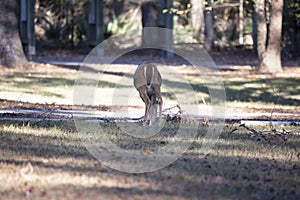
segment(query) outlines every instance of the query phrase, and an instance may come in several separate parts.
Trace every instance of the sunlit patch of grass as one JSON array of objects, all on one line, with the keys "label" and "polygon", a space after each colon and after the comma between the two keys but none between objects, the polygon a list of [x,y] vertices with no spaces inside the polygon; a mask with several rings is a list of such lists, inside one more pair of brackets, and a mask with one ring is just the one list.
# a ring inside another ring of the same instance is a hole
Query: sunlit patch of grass
[{"label": "sunlit patch of grass", "polygon": [[[261,109],[265,108],[272,109],[276,103],[276,108],[288,109],[295,109],[299,104],[300,99],[299,92],[300,88],[299,84],[299,78],[295,77],[271,77],[260,76],[254,77],[248,76],[250,72],[245,70],[245,76],[242,76],[242,71],[236,76],[228,76],[228,72],[223,76],[214,76],[213,73],[206,76],[199,76],[195,70],[191,68],[182,66],[176,66],[176,78],[174,79],[174,74],[164,74],[162,90],[163,97],[167,100],[176,100],[176,95],[183,95],[187,94],[185,83],[181,80],[186,80],[191,87],[193,94],[196,98],[198,102],[188,102],[191,103],[210,105],[210,89],[215,89],[215,84],[223,80],[226,97],[227,105],[236,108],[253,108]],[[73,87],[77,77],[76,70],[72,69],[53,66],[42,65],[35,68],[30,68],[26,71],[17,69],[0,72],[2,77],[0,81],[1,98],[10,100],[25,101],[36,103],[72,104],[73,92]],[[128,89],[135,91],[132,82],[132,74],[136,66],[132,65],[114,65],[111,69],[102,74],[101,71],[96,71],[90,74],[102,80],[90,80],[92,88],[96,86],[97,104],[106,105],[111,102],[106,100],[117,94],[109,91]],[[139,98],[137,93],[135,99]],[[236,73],[240,71],[235,71],[231,73]],[[97,77],[100,72],[101,76]]]},{"label": "sunlit patch of grass", "polygon": [[255,78],[257,79],[249,78],[242,78],[244,79],[236,78],[238,79],[232,78],[225,78],[224,82],[226,87],[227,99],[230,102],[234,101],[239,102],[251,103],[252,102],[268,105],[276,103],[280,105],[287,106],[295,106],[299,105],[299,95],[295,95],[295,90],[299,94],[299,90],[298,85],[299,79],[293,78]]},{"label": "sunlit patch of grass", "polygon": [[[46,99],[50,97],[54,97],[60,99],[68,98],[68,96],[74,84],[74,80],[76,71],[72,70],[67,70],[52,66],[52,69],[42,65],[37,68],[30,68],[26,70],[20,69],[20,72],[16,69],[8,71],[1,72],[1,82],[0,86],[2,99],[6,99],[13,100],[17,100],[22,101],[22,96],[26,96],[26,101],[35,103],[40,102],[38,98],[47,100]],[[33,96],[31,100],[27,97]]]}]

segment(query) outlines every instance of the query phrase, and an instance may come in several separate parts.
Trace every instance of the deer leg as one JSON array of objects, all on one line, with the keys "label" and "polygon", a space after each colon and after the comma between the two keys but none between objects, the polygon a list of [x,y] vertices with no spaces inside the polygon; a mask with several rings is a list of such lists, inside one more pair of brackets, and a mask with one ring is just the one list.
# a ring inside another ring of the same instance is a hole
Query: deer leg
[{"label": "deer leg", "polygon": [[147,93],[146,88],[147,87],[143,86],[138,89],[140,96],[144,102],[145,104],[145,111],[144,120],[143,124],[146,125],[148,124],[149,118],[150,103],[151,103]]},{"label": "deer leg", "polygon": [[158,96],[159,102],[159,117],[158,121],[159,125],[161,125],[162,119],[162,107],[163,101],[161,96],[160,95]]},{"label": "deer leg", "polygon": [[150,107],[150,100],[148,97],[145,103],[145,112],[144,121],[144,125],[148,125],[149,121],[149,117],[150,113],[149,115]]},{"label": "deer leg", "polygon": [[150,121],[149,125],[156,124],[157,120],[157,107],[156,100],[156,96],[154,93],[152,96],[151,94],[151,98],[150,111]]},{"label": "deer leg", "polygon": [[155,102],[157,98],[158,102],[159,110],[159,114],[158,123],[161,124],[162,114],[162,107],[163,101],[161,95],[160,86],[156,84],[155,83],[154,87],[156,99],[155,98]]}]

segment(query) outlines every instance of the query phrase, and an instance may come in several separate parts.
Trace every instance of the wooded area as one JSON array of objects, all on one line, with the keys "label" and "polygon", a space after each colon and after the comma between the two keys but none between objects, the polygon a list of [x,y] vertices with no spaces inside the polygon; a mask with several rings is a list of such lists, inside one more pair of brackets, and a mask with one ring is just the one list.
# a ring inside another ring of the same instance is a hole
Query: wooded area
[{"label": "wooded area", "polygon": [[[100,4],[95,1],[75,0],[49,0],[45,1],[19,0],[9,1],[5,0],[1,9],[1,30],[0,34],[3,39],[0,44],[1,48],[1,65],[13,66],[17,65],[16,61],[24,62],[24,56],[20,45],[19,28],[23,16],[20,16],[21,6],[27,3],[34,5],[35,11],[34,15],[36,48],[38,52],[48,49],[70,49],[76,46],[83,49],[90,45],[96,46],[95,41],[99,42],[115,34],[123,34],[131,30],[138,30],[142,27],[166,27],[186,34],[186,42],[201,43],[207,51],[229,51],[236,48],[251,49],[258,54],[260,62],[258,69],[261,72],[268,72],[273,73],[282,71],[281,56],[295,59],[299,58],[299,46],[300,37],[299,28],[300,24],[299,3],[295,0],[290,0],[283,2],[283,0],[269,1],[256,0],[252,1],[198,1],[178,0],[174,1],[154,0],[149,1],[121,0],[117,1],[107,0]],[[96,29],[88,24],[93,22],[92,14],[98,14]],[[97,36],[94,42],[89,41],[94,31]],[[100,8],[94,13],[89,8]],[[23,43],[26,47],[24,36],[21,32]],[[31,53],[24,47],[27,55]],[[170,17],[171,21],[163,21]],[[174,43],[181,42],[174,39]],[[104,21],[99,23],[98,18]],[[33,36],[28,33],[26,37]]]}]

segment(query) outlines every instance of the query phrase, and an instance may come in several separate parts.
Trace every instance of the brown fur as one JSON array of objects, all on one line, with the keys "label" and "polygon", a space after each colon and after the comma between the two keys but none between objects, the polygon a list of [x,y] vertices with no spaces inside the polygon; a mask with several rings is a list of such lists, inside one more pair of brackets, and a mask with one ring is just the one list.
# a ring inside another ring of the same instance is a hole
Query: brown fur
[{"label": "brown fur", "polygon": [[[159,123],[161,120],[161,116],[162,106],[163,100],[162,100],[160,88],[162,80],[161,81],[161,76],[155,65],[151,64],[153,63],[144,62],[138,66],[134,75],[134,85],[139,92],[140,97],[141,97],[145,104],[145,106],[144,125],[149,123],[148,122],[150,117],[150,106],[156,104],[158,100],[159,108]],[[145,76],[146,73],[146,78]]]}]

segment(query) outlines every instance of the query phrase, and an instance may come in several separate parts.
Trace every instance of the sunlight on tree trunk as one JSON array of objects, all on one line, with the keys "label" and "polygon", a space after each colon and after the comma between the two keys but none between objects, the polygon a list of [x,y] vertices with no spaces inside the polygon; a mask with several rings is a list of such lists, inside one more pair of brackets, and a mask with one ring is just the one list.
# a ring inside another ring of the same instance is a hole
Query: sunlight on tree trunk
[{"label": "sunlight on tree trunk", "polygon": [[243,0],[240,0],[239,3],[239,43],[241,46],[244,42],[243,34],[244,26],[244,13],[243,2],[244,4]]},{"label": "sunlight on tree trunk", "polygon": [[17,0],[2,0],[0,8],[0,39],[1,37],[0,44],[0,65],[2,65],[10,67],[14,67],[26,63],[27,61],[23,50],[19,32],[19,20],[18,16],[19,8]]},{"label": "sunlight on tree trunk", "polygon": [[270,18],[269,27],[267,26],[266,13],[266,8],[267,6],[264,0],[257,0],[256,3],[257,25],[257,49],[258,55],[260,62],[259,66],[258,71],[264,73],[275,73],[282,72],[281,57],[281,42],[282,24],[282,20],[283,0],[272,0],[271,3]]},{"label": "sunlight on tree trunk", "polygon": [[202,35],[203,35],[204,20],[203,9],[203,5],[202,1],[196,0],[191,0],[191,6],[192,4],[191,13],[191,18],[193,33],[193,37],[198,40],[200,40]]}]

